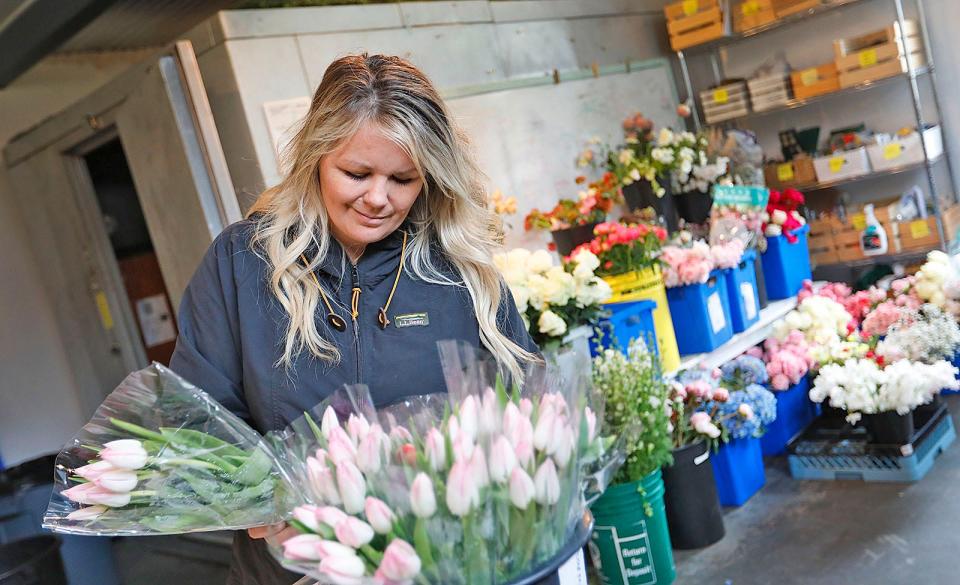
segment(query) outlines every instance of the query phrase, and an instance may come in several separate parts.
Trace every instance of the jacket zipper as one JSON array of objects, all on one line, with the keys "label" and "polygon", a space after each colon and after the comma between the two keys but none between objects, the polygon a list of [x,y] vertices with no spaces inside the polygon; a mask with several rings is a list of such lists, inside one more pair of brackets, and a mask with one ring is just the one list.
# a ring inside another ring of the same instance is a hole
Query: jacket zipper
[{"label": "jacket zipper", "polygon": [[[361,352],[360,331],[358,322],[356,317],[352,318],[355,340],[356,362],[356,383],[358,384],[362,383],[361,370]],[[352,264],[352,285],[353,289],[360,290],[360,283],[358,269],[356,264]],[[359,296],[358,298],[358,312],[359,310]]]}]

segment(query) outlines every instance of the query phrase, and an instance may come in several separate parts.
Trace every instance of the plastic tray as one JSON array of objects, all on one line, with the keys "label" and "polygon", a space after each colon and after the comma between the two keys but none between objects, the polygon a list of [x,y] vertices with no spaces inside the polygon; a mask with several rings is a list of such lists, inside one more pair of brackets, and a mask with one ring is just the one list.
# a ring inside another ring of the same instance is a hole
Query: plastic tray
[{"label": "plastic tray", "polygon": [[788,446],[788,458],[791,474],[795,479],[812,480],[860,480],[868,482],[911,482],[920,480],[929,472],[938,456],[955,441],[956,434],[952,419],[945,404],[928,418],[923,425],[918,427],[911,443],[900,447],[870,444],[865,429],[821,417]]}]

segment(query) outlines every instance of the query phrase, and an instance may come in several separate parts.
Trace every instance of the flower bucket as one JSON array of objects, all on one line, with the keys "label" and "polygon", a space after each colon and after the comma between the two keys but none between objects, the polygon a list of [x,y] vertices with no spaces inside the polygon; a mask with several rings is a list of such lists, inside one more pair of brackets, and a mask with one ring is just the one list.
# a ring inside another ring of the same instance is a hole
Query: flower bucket
[{"label": "flower bucket", "polygon": [[580,225],[569,228],[551,231],[551,234],[558,253],[562,257],[568,256],[577,246],[591,241],[593,237],[593,230],[597,223],[590,223],[588,224]]},{"label": "flower bucket", "polygon": [[657,304],[650,300],[640,300],[617,303],[608,303],[603,306],[612,313],[608,318],[601,319],[597,326],[601,333],[590,340],[590,351],[595,358],[603,349],[616,345],[626,356],[630,340],[641,338],[647,345],[648,349],[659,355],[654,319],[654,314]]},{"label": "flower bucket", "polygon": [[758,321],[760,309],[754,263],[756,254],[754,250],[748,248],[744,253],[740,262],[736,267],[728,269],[722,271],[726,284],[729,297],[731,320],[734,334],[744,331]]},{"label": "flower bucket", "polygon": [[703,224],[707,222],[709,218],[713,200],[710,193],[701,191],[693,191],[674,195],[678,215],[688,223],[699,224]]},{"label": "flower bucket", "polygon": [[681,355],[708,352],[728,341],[733,335],[726,281],[718,271],[713,271],[706,283],[667,288],[667,296],[674,329],[678,332],[677,341],[678,348]]},{"label": "flower bucket", "polygon": [[680,365],[679,353],[665,288],[660,267],[656,267],[604,278],[614,292],[609,303],[619,303],[627,301],[650,300],[656,303],[653,314],[655,333],[663,371],[668,372],[677,370]]},{"label": "flower bucket", "polygon": [[709,447],[705,440],[673,450],[674,464],[663,469],[663,477],[665,488],[665,507],[672,545],[676,549],[685,550],[702,548],[721,540],[725,533],[722,514],[712,467],[708,461],[711,455]]},{"label": "flower bucket", "polygon": [[711,458],[718,495],[721,504],[725,506],[741,506],[765,485],[765,474],[760,439],[752,437],[733,439],[720,446],[718,450]]},{"label": "flower bucket", "polygon": [[583,547],[588,543],[594,523],[593,515],[589,512],[584,514],[582,521],[578,522],[573,533],[564,545],[554,556],[532,568],[525,575],[509,581],[504,585],[551,585],[556,582],[556,576],[559,569],[575,555],[579,554]]},{"label": "flower bucket", "polygon": [[659,183],[665,190],[663,196],[659,197],[655,194],[652,184],[645,180],[637,181],[622,188],[625,201],[630,211],[636,211],[648,208],[653,208],[658,217],[662,218],[669,232],[673,232],[679,230],[679,222],[675,203],[671,191],[670,178],[658,178]]},{"label": "flower bucket", "polygon": [[797,383],[782,391],[773,391],[777,401],[777,415],[775,421],[767,426],[766,432],[760,440],[763,456],[776,456],[784,453],[788,443],[813,421],[816,416],[816,405],[808,398],[809,382],[808,378],[804,377]]},{"label": "flower bucket", "polygon": [[915,433],[913,412],[901,415],[894,411],[882,412],[882,413],[863,415],[863,424],[872,437],[872,443],[877,444],[900,446],[910,444]]},{"label": "flower bucket", "polygon": [[754,258],[753,262],[754,266],[755,279],[757,286],[758,300],[759,306],[761,310],[767,307],[769,303],[762,265],[762,260],[760,255],[754,248]]},{"label": "flower bucket", "polygon": [[797,241],[791,244],[784,235],[767,237],[767,251],[761,255],[766,288],[769,299],[774,300],[790,298],[796,295],[802,287],[803,281],[812,277],[809,253],[807,242],[808,224],[793,232],[797,235]]},{"label": "flower bucket", "polygon": [[[956,367],[960,368],[960,352],[957,352],[953,357],[951,361],[952,365]],[[955,394],[960,393],[960,390],[944,389],[941,394]]]},{"label": "flower bucket", "polygon": [[669,585],[675,581],[675,567],[667,523],[664,500],[664,486],[660,469],[638,481],[610,486],[591,507],[595,520],[594,530],[588,547],[595,567],[602,576],[601,581],[606,585],[626,585],[657,584]]},{"label": "flower bucket", "polygon": [[570,349],[580,355],[586,356],[592,358],[591,347],[591,338],[594,334],[593,328],[588,325],[583,325],[570,330],[563,339],[560,345]]},{"label": "flower bucket", "polygon": [[929,403],[918,406],[912,413],[914,424],[914,429],[921,429],[940,409],[944,405],[944,400],[940,394],[936,394]]}]

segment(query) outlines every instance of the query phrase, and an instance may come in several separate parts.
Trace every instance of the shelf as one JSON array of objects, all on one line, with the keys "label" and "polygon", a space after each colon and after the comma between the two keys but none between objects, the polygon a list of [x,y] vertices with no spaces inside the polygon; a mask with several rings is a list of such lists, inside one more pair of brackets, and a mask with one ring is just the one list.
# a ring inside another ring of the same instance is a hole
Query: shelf
[{"label": "shelf", "polygon": [[[906,79],[910,79],[911,75],[907,72],[897,75],[869,81],[836,91],[804,99],[791,99],[786,104],[761,111],[751,111],[744,115],[722,121],[710,125],[712,126],[749,118],[762,116],[799,108],[834,98],[857,93],[890,84],[890,82]],[[932,67],[925,66],[915,70],[913,76],[918,77],[930,73]]]},{"label": "shelf", "polygon": [[868,0],[838,0],[828,4],[826,4],[778,19],[770,23],[755,27],[739,33],[731,34],[709,42],[693,46],[679,52],[687,54],[705,51],[727,45],[796,23],[822,14],[863,2]]},{"label": "shelf", "polygon": [[923,260],[929,252],[940,248],[937,247],[906,250],[900,252],[878,256],[872,256],[850,261],[834,262],[823,264],[818,264],[814,267],[814,271],[822,268],[840,266],[855,268],[898,262],[908,262],[912,260]]},{"label": "shelf", "polygon": [[[758,322],[745,331],[734,335],[730,340],[712,352],[682,356],[679,370],[684,370],[699,366],[710,368],[715,368],[737,357],[750,348],[760,343],[771,335],[773,324],[783,317],[796,307],[797,301],[796,297],[770,302],[767,307],[761,310]],[[666,375],[671,378],[677,372],[671,372]]]},{"label": "shelf", "polygon": [[945,155],[941,155],[933,159],[880,171],[832,181],[812,183],[804,185],[791,185],[791,187],[802,192],[818,191],[836,187],[838,186],[891,176],[921,169],[928,165],[933,166],[943,159]]}]

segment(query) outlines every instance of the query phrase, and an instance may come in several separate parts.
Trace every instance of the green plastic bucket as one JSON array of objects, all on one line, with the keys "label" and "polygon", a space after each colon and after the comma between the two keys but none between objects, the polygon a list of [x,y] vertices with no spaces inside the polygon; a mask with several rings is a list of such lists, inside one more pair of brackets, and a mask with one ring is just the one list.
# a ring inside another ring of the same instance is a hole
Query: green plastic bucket
[{"label": "green plastic bucket", "polygon": [[610,486],[591,508],[596,521],[588,548],[603,585],[669,585],[674,582],[676,575],[663,498],[664,488],[660,469],[639,481]]}]

